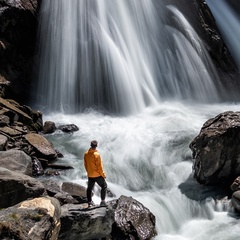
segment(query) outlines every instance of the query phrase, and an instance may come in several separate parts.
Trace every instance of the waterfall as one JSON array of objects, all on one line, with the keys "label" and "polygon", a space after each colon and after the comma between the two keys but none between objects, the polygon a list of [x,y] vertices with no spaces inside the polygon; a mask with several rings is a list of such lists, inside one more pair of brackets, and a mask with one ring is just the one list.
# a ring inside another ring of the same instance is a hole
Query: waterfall
[{"label": "waterfall", "polygon": [[[102,157],[108,188],[118,197],[122,195],[131,196],[145,205],[156,217],[157,240],[234,240],[239,239],[240,226],[239,220],[229,216],[228,210],[229,202],[221,200],[225,193],[220,193],[213,188],[201,187],[192,176],[192,166],[193,162],[189,144],[196,137],[205,121],[224,111],[239,111],[239,105],[218,103],[220,97],[215,84],[217,76],[207,53],[200,39],[183,14],[173,5],[164,5],[162,1],[146,0],[43,0],[40,14],[38,62],[37,104],[44,107],[44,120],[54,121],[57,125],[74,123],[81,129],[72,135],[58,131],[46,136],[65,157],[57,160],[59,164],[72,165],[73,169],[60,171],[59,181],[71,181],[86,186],[87,179],[83,161],[83,154],[89,147],[90,140],[96,139],[99,143],[98,149]],[[95,187],[93,199],[96,203],[100,202],[99,190]],[[107,201],[114,199],[108,195]]]},{"label": "waterfall", "polygon": [[207,3],[213,14],[222,35],[230,51],[234,58],[239,70],[240,70],[240,50],[239,46],[240,26],[240,19],[239,15],[235,12],[225,0],[220,0],[216,1],[212,0],[207,0]]},{"label": "waterfall", "polygon": [[209,102],[218,101],[218,93],[212,78],[216,78],[216,74],[206,51],[199,37],[181,12],[173,6],[166,6],[159,2],[147,0],[52,0],[42,2],[40,14],[38,64],[37,104],[44,106],[45,110],[56,111],[62,110],[70,113],[83,112],[91,108],[106,112],[121,114],[131,114],[140,112],[147,107],[156,105],[167,100],[188,100],[200,102]]}]

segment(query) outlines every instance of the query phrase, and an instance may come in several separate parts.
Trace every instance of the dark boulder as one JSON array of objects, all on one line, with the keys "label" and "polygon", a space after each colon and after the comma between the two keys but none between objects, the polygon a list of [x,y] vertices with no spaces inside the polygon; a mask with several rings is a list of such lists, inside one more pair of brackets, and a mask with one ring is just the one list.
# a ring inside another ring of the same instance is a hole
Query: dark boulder
[{"label": "dark boulder", "polygon": [[139,202],[131,197],[122,196],[118,199],[113,201],[110,206],[114,209],[114,222],[111,235],[113,239],[117,240],[118,239],[122,239],[129,240],[134,239],[145,240],[150,239],[156,236],[155,220],[155,216],[145,207]]},{"label": "dark boulder", "polygon": [[64,132],[69,133],[74,132],[79,130],[79,128],[74,124],[68,124],[66,125],[62,125],[58,126],[58,130],[59,129]]},{"label": "dark boulder", "polygon": [[35,179],[26,175],[12,171],[9,170],[5,168],[0,168],[0,208],[4,208],[12,206],[20,202],[28,199],[29,198],[39,197],[40,196],[44,193],[45,189],[42,183]]},{"label": "dark boulder", "polygon": [[240,147],[239,143],[240,139],[240,112],[230,112],[232,111],[222,113],[215,117],[207,121],[203,126],[198,136],[191,142],[190,147],[193,153],[194,165],[193,167],[194,171],[194,175],[199,183],[207,185],[225,184],[228,183],[230,187],[230,185],[239,174],[240,176]]}]

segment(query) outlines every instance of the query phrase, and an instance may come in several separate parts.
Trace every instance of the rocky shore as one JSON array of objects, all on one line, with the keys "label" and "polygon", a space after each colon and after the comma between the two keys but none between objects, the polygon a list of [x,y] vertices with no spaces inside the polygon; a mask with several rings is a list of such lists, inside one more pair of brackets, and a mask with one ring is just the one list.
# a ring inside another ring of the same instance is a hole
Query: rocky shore
[{"label": "rocky shore", "polygon": [[[145,207],[139,202],[129,196],[123,196],[108,202],[108,207],[98,207],[89,209],[86,202],[86,191],[85,187],[74,183],[61,181],[57,169],[71,169],[71,166],[65,166],[56,164],[58,159],[63,156],[59,151],[55,150],[53,145],[44,137],[44,134],[53,132],[57,129],[66,133],[78,131],[78,127],[73,124],[67,125],[57,126],[52,122],[48,122],[42,123],[42,113],[34,111],[29,107],[22,106],[15,101],[5,99],[0,97],[0,186],[0,239],[17,239],[21,240],[42,239],[57,239],[61,240],[88,239],[151,239],[156,235],[155,222],[155,216]],[[114,193],[108,192],[112,197]],[[43,174],[46,178],[40,178]]]}]

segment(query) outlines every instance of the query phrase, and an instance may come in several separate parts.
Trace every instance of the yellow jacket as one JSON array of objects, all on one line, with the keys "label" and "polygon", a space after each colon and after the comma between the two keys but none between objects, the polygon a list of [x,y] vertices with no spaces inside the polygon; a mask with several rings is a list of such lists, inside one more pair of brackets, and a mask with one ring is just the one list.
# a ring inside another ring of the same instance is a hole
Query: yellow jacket
[{"label": "yellow jacket", "polygon": [[102,162],[101,157],[97,150],[90,148],[89,150],[85,152],[84,157],[84,165],[87,172],[88,177],[93,178],[101,176],[104,178],[106,178],[106,176],[104,172]]}]

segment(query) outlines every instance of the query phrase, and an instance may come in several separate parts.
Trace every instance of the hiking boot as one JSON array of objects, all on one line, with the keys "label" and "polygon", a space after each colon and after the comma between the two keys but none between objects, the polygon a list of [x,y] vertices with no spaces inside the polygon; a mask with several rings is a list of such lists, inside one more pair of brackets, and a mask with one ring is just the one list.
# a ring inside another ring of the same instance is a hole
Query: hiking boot
[{"label": "hiking boot", "polygon": [[92,201],[90,202],[88,202],[88,207],[92,207],[95,206],[94,202]]},{"label": "hiking boot", "polygon": [[106,208],[107,204],[104,199],[102,202],[101,200],[100,206],[105,206]]}]

